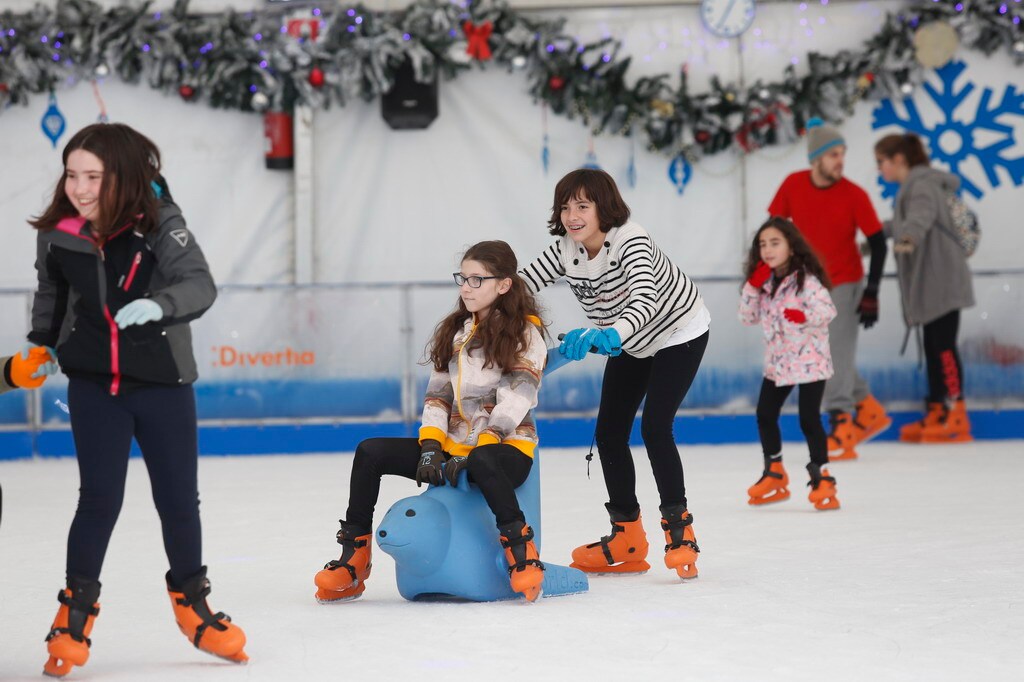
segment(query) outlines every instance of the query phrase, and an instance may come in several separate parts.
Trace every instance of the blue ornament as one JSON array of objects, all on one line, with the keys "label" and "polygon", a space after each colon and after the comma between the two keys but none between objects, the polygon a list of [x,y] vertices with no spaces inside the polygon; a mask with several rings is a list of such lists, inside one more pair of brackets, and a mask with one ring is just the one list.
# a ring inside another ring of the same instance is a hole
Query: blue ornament
[{"label": "blue ornament", "polygon": [[49,106],[42,117],[41,126],[44,133],[51,142],[54,148],[56,148],[58,139],[62,136],[66,128],[66,121],[63,115],[58,108],[55,93],[51,92],[49,98]]},{"label": "blue ornament", "polygon": [[681,152],[675,156],[669,164],[668,173],[669,178],[672,183],[677,189],[678,194],[682,196],[685,188],[690,182],[692,175],[692,167],[686,158],[685,154]]},{"label": "blue ornament", "polygon": [[630,187],[631,188],[635,188],[637,184],[637,171],[635,161],[635,146],[631,137],[630,155],[629,162],[626,173],[627,177],[627,181]]},{"label": "blue ornament", "polygon": [[596,155],[593,150],[587,152],[587,154],[584,162],[582,167],[587,169],[602,170],[598,162]]},{"label": "blue ornament", "polygon": [[549,148],[549,139],[547,134],[544,134],[543,139],[543,145],[541,154],[541,158],[544,171],[545,175],[547,174],[549,167],[549,161],[550,157]]}]

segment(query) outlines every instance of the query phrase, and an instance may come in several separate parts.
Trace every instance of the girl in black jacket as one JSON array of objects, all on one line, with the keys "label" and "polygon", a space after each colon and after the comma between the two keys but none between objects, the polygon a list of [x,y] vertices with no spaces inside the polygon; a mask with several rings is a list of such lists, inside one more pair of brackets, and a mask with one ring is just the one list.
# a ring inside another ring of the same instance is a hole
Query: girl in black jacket
[{"label": "girl in black jacket", "polygon": [[67,587],[57,595],[61,605],[47,640],[50,657],[43,671],[59,677],[88,660],[89,635],[98,610],[101,565],[122,503],[131,441],[137,440],[148,468],[170,567],[165,579],[179,628],[198,648],[233,661],[245,662],[245,634],[222,613],[212,614],[205,601],[210,589],[202,561],[197,476],[197,424],[193,383],[197,377],[188,322],[201,316],[215,300],[216,288],[203,255],[160,177],[160,153],[152,141],[124,124],[94,124],[78,132],[63,150],[64,170],[47,210],[29,223],[38,230],[37,255],[38,287],[34,298],[30,342],[52,348],[68,380],[68,401],[81,481],[78,506],[68,538]]}]

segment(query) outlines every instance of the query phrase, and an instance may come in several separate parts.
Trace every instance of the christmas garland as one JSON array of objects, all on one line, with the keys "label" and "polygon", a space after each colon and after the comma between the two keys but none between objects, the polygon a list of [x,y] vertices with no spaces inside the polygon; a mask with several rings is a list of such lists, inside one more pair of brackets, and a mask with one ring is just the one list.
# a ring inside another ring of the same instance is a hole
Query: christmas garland
[{"label": "christmas garland", "polygon": [[581,118],[594,134],[644,135],[649,148],[689,161],[736,146],[745,151],[794,141],[812,116],[839,123],[860,99],[909,95],[925,75],[920,58],[922,26],[939,24],[954,28],[961,44],[988,54],[1006,48],[1019,66],[1024,60],[1024,14],[1019,0],[914,0],[902,12],[887,14],[879,32],[856,51],[808,55],[809,72],[800,76],[791,65],[778,82],[757,82],[744,89],[712,79],[710,92],[690,94],[685,66],[676,79],[668,74],[626,82],[631,57],[620,56],[621,42],[610,39],[584,44],[564,33],[564,20],[546,21],[526,17],[499,0],[418,0],[400,12],[373,12],[359,5],[324,11],[307,7],[301,20],[281,9],[189,15],[188,0],[177,0],[170,11],[152,11],[150,2],[104,10],[91,0],[58,0],[56,8],[39,5],[27,13],[0,12],[0,107],[27,103],[30,93],[53,93],[56,87],[114,74],[130,84],[145,81],[153,88],[216,107],[248,111],[289,110],[300,104],[323,108],[357,99],[372,100],[390,89],[397,68],[409,60],[419,81],[493,63],[525,74],[532,96],[559,114]]}]

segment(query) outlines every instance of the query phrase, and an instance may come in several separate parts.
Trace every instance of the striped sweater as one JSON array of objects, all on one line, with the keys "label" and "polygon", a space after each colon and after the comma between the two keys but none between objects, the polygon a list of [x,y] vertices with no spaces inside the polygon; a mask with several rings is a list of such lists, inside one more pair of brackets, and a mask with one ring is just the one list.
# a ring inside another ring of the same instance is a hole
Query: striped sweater
[{"label": "striped sweater", "polygon": [[624,351],[635,357],[648,357],[656,353],[675,330],[682,328],[705,306],[695,284],[663,254],[643,227],[633,222],[606,232],[604,247],[593,259],[588,260],[585,249],[566,235],[561,237],[519,273],[535,293],[564,277],[589,319],[599,328],[613,327],[619,333]]}]

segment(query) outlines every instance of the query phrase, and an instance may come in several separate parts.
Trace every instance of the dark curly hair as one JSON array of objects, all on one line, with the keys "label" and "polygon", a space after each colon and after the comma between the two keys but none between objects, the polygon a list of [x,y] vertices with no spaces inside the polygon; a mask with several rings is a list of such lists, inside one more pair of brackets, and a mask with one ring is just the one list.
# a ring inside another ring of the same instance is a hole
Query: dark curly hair
[{"label": "dark curly hair", "polygon": [[[772,216],[760,227],[753,237],[744,268],[744,282],[750,277],[761,262],[760,249],[760,236],[765,229],[774,228],[781,232],[788,244],[791,253],[786,274],[796,271],[798,291],[802,291],[806,273],[814,275],[827,290],[832,288],[831,281],[817,254],[792,222],[782,217]],[[781,278],[776,278],[776,287]]]}]

